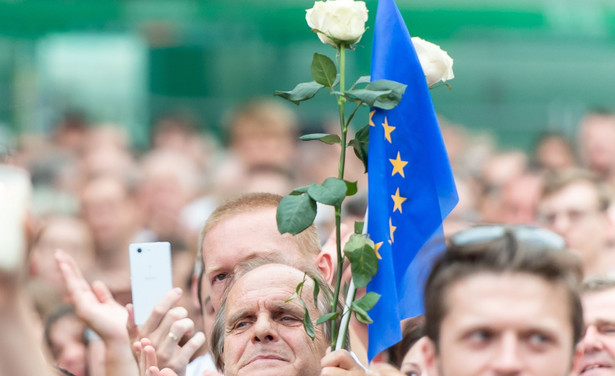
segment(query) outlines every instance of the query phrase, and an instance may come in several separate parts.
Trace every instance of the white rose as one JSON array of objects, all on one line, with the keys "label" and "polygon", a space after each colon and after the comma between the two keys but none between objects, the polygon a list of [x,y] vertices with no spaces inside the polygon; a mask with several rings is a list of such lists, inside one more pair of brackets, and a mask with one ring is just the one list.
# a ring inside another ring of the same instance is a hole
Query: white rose
[{"label": "white rose", "polygon": [[426,78],[429,87],[440,81],[444,82],[454,78],[452,67],[453,65],[453,59],[443,50],[437,45],[417,37],[413,37],[412,42],[418,57]]},{"label": "white rose", "polygon": [[352,45],[358,43],[365,31],[365,26],[368,16],[368,11],[364,1],[345,0],[330,0],[325,2],[321,1],[316,1],[313,8],[306,10],[306,20],[309,27],[316,32],[320,40],[326,44],[330,44],[336,48],[340,44]]}]

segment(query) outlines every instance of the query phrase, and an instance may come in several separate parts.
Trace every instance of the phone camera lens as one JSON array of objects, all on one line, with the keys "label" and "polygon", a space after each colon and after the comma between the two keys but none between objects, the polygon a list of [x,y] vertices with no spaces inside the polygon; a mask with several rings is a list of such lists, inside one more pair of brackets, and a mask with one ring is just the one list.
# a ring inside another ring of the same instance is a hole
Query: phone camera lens
[{"label": "phone camera lens", "polygon": [[142,249],[140,248],[138,248],[137,251],[138,253],[142,253]]}]

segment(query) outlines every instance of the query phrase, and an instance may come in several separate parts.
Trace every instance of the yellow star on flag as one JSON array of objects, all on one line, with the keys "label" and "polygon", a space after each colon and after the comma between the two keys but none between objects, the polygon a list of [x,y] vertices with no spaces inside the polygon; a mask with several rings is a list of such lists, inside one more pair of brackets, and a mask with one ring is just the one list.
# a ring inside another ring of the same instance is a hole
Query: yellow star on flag
[{"label": "yellow star on flag", "polygon": [[374,122],[373,121],[373,115],[375,114],[375,110],[374,110],[369,113],[369,126],[375,126]]},{"label": "yellow star on flag", "polygon": [[396,159],[389,159],[393,166],[392,176],[393,176],[397,173],[398,173],[403,177],[405,178],[404,172],[403,168],[409,163],[406,161],[401,160],[400,154],[399,150]]},{"label": "yellow star on flag", "polygon": [[386,116],[385,115],[384,123],[382,123],[382,125],[384,129],[385,135],[385,139],[390,143],[392,143],[391,137],[391,133],[395,130],[395,127],[388,124],[388,120]]},{"label": "yellow star on flag", "polygon": [[394,206],[393,211],[394,213],[398,209],[401,214],[402,212],[402,203],[408,199],[399,195],[399,188],[397,188],[395,195],[391,195],[391,199],[392,198],[394,202]]},{"label": "yellow star on flag", "polygon": [[394,233],[397,228],[397,227],[392,224],[392,222],[391,218],[389,218],[390,234],[391,243],[395,242],[394,241]]},{"label": "yellow star on flag", "polygon": [[379,250],[383,243],[384,242],[379,242],[374,244],[374,250],[378,259],[382,259],[381,255],[379,254]]}]

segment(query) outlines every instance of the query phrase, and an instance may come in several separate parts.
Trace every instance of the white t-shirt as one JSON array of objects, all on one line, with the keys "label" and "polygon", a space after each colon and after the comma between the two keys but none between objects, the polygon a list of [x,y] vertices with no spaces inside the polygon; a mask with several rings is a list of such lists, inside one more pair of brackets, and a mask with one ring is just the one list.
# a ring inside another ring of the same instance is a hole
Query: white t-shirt
[{"label": "white t-shirt", "polygon": [[217,370],[212,357],[209,353],[198,357],[191,362],[187,365],[186,372],[185,376],[201,376],[203,371],[208,370],[212,370],[216,371]]}]

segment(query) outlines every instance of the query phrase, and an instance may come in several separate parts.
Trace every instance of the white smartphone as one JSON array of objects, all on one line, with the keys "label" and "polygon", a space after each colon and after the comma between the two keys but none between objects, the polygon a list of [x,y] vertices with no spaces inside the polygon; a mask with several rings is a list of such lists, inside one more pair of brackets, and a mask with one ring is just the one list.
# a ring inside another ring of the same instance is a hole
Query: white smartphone
[{"label": "white smartphone", "polygon": [[31,185],[30,176],[27,171],[20,168],[4,164],[0,164],[0,269],[6,271],[15,271],[22,265],[25,247],[25,231],[24,226],[28,208],[30,203]]},{"label": "white smartphone", "polygon": [[144,323],[151,314],[155,306],[164,296],[169,291],[173,288],[172,283],[171,248],[169,242],[151,242],[149,243],[133,243],[129,245],[129,250],[131,277],[132,298],[134,310],[134,320],[136,325],[140,325]]}]

